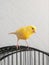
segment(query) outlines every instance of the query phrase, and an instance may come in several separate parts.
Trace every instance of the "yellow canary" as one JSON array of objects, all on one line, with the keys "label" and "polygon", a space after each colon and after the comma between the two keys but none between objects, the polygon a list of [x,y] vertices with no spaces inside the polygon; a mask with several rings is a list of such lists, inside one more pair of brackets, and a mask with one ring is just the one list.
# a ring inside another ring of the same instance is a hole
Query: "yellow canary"
[{"label": "yellow canary", "polygon": [[13,34],[17,36],[17,47],[18,45],[18,40],[22,39],[26,41],[27,42],[26,40],[29,38],[30,38],[31,35],[35,33],[36,33],[36,27],[34,26],[29,25],[31,26],[25,26],[19,29],[14,32],[9,33],[12,34]]}]

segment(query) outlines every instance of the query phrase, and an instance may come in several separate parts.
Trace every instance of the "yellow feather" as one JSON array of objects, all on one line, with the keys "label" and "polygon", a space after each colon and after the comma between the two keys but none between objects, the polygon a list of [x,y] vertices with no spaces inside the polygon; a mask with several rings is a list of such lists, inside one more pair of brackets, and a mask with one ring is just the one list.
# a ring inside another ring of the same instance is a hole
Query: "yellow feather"
[{"label": "yellow feather", "polygon": [[17,32],[12,32],[9,34],[15,34],[16,35],[18,39],[22,39],[25,40],[29,38],[30,36],[36,32],[36,27],[34,26],[26,26],[19,29],[15,31]]}]

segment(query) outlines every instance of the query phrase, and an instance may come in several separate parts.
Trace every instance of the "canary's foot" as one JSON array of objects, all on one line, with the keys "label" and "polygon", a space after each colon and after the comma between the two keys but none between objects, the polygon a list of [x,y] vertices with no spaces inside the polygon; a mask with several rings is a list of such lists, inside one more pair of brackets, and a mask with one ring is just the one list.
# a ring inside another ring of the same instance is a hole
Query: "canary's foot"
[{"label": "canary's foot", "polygon": [[29,49],[29,46],[27,44],[27,49]]},{"label": "canary's foot", "polygon": [[18,45],[16,45],[17,50],[20,46]]}]

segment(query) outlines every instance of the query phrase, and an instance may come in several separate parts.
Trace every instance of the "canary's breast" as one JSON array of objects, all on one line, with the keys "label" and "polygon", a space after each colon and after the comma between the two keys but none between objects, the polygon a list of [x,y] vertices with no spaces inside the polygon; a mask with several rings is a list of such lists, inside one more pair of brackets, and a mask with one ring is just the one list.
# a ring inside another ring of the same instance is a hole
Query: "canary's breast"
[{"label": "canary's breast", "polygon": [[21,29],[17,31],[17,35],[18,39],[22,39],[26,40],[27,39],[32,35],[29,30],[22,28],[24,29]]}]

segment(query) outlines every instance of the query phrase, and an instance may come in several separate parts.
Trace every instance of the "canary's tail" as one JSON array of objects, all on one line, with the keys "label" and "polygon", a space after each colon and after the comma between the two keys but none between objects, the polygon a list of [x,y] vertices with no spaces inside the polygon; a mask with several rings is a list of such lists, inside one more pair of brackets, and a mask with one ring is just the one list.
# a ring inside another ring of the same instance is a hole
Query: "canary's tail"
[{"label": "canary's tail", "polygon": [[16,34],[16,32],[11,32],[8,34]]}]

